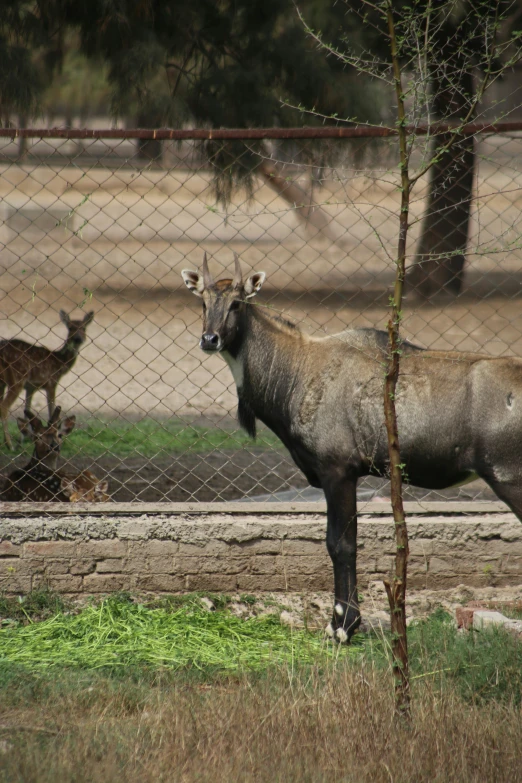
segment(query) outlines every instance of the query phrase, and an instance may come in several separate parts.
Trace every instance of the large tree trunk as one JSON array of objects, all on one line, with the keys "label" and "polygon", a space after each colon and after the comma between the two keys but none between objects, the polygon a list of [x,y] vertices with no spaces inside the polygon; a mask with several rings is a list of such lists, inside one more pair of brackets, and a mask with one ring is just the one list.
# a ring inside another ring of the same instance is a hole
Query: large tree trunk
[{"label": "large tree trunk", "polygon": [[[415,259],[407,274],[408,287],[427,297],[442,291],[456,295],[461,291],[469,229],[474,173],[474,137],[460,135],[455,140],[452,147],[431,167],[427,203]],[[432,81],[434,92],[434,108],[438,119],[451,120],[461,119],[467,108],[464,96],[472,95],[471,77],[468,72],[461,72],[458,83],[444,84],[435,76]],[[430,149],[431,157],[451,139],[451,133],[435,136]],[[455,110],[448,113],[448,107]]]}]

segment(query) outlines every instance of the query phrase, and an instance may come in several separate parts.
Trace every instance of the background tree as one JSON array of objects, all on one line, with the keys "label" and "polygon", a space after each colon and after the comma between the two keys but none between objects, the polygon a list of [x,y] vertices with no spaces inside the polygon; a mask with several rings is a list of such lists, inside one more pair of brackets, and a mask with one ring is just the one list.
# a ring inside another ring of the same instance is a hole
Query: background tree
[{"label": "background tree", "polygon": [[[517,29],[522,19],[522,0],[452,0],[448,3],[429,0],[393,0],[393,10],[397,17],[397,39],[401,67],[408,91],[405,109],[409,124],[430,124],[429,145],[422,152],[423,159],[431,160],[426,208],[416,255],[410,264],[407,278],[408,288],[427,297],[441,291],[454,295],[461,291],[470,224],[475,158],[474,135],[437,131],[437,123],[450,125],[455,128],[483,117],[482,93],[497,80],[507,75],[520,58],[519,35]],[[343,5],[348,16],[354,20],[336,40],[330,39],[324,29],[318,37],[331,55],[342,61],[347,69],[362,66],[358,71],[379,79],[389,52],[388,33],[382,25],[382,3],[363,0],[344,0]],[[495,119],[504,119],[511,108],[505,100],[495,105]],[[303,4],[302,17],[311,33],[322,29],[306,11]],[[391,102],[394,98],[389,84],[387,98]]]},{"label": "background tree", "polygon": [[[115,116],[134,117],[138,127],[180,127],[186,124],[211,127],[237,127],[290,126],[303,123],[300,111],[282,106],[281,96],[289,98],[294,105],[313,105],[324,114],[339,113],[377,122],[380,110],[368,84],[365,89],[335,60],[325,60],[310,42],[298,20],[292,0],[223,0],[219,3],[200,0],[188,4],[179,0],[121,0],[117,4],[98,0],[86,4],[71,0],[9,0],[12,13],[4,25],[23,42],[25,63],[35,71],[35,35],[59,52],[54,61],[54,71],[45,73],[48,84],[53,74],[56,85],[71,38],[96,68],[103,62],[111,90],[110,111]],[[319,209],[310,209],[311,189],[290,181],[279,171],[264,143],[208,143],[203,146],[214,171],[217,196],[225,204],[236,185],[251,185],[254,170],[290,202],[306,205],[295,213],[326,231],[328,221]],[[305,0],[306,7],[335,41],[346,22],[343,6],[326,7],[315,0]],[[161,142],[144,141],[139,148],[142,157],[154,159],[161,155]],[[33,91],[33,105],[42,97],[43,84],[21,78],[16,89],[25,84]],[[307,150],[309,161],[316,161],[316,151],[310,143]],[[16,111],[19,104],[11,99],[11,111]]]},{"label": "background tree", "polygon": [[[5,123],[14,112],[20,114],[22,124],[41,107],[44,89],[61,81],[63,94],[72,69],[68,51],[77,56],[79,49],[89,60],[84,87],[72,90],[71,98],[85,93],[94,73],[105,67],[110,93],[110,110],[114,116],[132,117],[139,127],[179,127],[185,124],[214,127],[290,126],[303,124],[302,106],[316,111],[306,115],[306,123],[346,121],[375,124],[387,119],[394,93],[378,88],[369,68],[359,72],[348,58],[324,57],[304,31],[292,0],[195,0],[188,5],[180,0],[95,0],[88,4],[70,0],[5,0],[0,28],[0,116]],[[522,14],[522,0],[454,0],[438,4],[430,0],[395,0],[394,9],[409,16],[417,37],[400,63],[405,73],[416,80],[417,89],[405,104],[416,122],[460,122],[482,116],[476,89],[486,72],[491,82],[517,61],[509,40]],[[428,157],[436,157],[438,148],[446,150],[431,168],[426,212],[415,258],[406,278],[411,288],[427,296],[442,290],[455,295],[461,290],[470,220],[475,153],[473,137],[432,134]],[[207,143],[203,146],[214,171],[217,196],[225,204],[238,184],[251,185],[254,170],[291,203],[305,205],[295,213],[325,231],[329,220],[317,208],[312,209],[312,188],[287,181],[263,143]],[[334,51],[344,48],[374,64],[386,55],[388,42],[378,21],[379,4],[355,0],[327,4],[319,0],[302,0],[298,7],[311,29],[320,30]],[[140,142],[140,154],[151,160],[161,156],[161,142]],[[311,144],[298,153],[310,162],[331,162]]]},{"label": "background tree", "polygon": [[[458,125],[464,122],[470,122],[482,116],[481,91],[515,64],[520,56],[518,48],[510,43],[522,10],[521,2],[479,2],[468,0],[449,4],[420,3],[425,33],[429,42],[425,55],[425,74],[428,80],[428,95],[426,119]],[[457,295],[461,291],[470,223],[475,161],[475,141],[473,135],[445,133],[433,135],[429,155],[436,160],[430,171],[429,190],[420,239],[414,261],[407,278],[409,285],[426,297],[441,291]],[[496,107],[497,118],[502,118],[506,110],[502,104]],[[439,156],[437,150],[448,149]]]}]

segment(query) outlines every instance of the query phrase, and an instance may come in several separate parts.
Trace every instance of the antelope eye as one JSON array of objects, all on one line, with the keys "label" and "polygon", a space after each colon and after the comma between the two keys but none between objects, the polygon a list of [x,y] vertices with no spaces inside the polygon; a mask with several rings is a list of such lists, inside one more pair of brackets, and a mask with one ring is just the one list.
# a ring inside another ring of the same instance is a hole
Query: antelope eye
[{"label": "antelope eye", "polygon": [[230,311],[235,311],[239,309],[241,303],[237,300],[233,301],[230,307]]}]

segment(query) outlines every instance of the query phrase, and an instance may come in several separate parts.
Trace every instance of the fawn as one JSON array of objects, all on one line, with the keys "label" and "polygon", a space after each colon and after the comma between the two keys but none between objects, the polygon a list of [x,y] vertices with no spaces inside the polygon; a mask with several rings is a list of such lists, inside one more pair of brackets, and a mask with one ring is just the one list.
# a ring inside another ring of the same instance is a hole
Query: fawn
[{"label": "fawn", "polygon": [[68,502],[86,501],[101,502],[109,500],[107,480],[99,480],[92,472],[85,470],[77,474],[57,469],[57,461],[63,440],[74,428],[76,421],[75,415],[60,420],[61,412],[60,407],[56,407],[47,427],[27,409],[24,413],[25,419],[17,419],[18,427],[23,434],[29,434],[34,444],[34,452],[29,462],[24,468],[13,471],[6,480],[0,496],[1,501]]},{"label": "fawn", "polygon": [[13,448],[7,425],[9,411],[24,387],[26,392],[25,409],[30,412],[34,393],[41,388],[45,390],[47,399],[49,423],[52,418],[55,406],[56,389],[59,379],[72,368],[77,358],[81,345],[86,341],[86,329],[95,316],[93,311],[86,314],[83,319],[73,320],[61,309],[60,318],[67,328],[68,334],[63,346],[56,352],[41,346],[31,344],[19,339],[0,340],[0,412],[5,442],[9,449]]}]

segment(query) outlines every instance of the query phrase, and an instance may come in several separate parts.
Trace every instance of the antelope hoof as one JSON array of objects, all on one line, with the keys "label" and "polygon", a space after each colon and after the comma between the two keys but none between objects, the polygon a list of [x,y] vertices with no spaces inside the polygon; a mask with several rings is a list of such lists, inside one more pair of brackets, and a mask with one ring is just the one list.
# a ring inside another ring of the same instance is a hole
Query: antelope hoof
[{"label": "antelope hoof", "polygon": [[332,639],[332,641],[336,642],[340,644],[347,644],[350,640],[347,632],[342,628],[334,628],[330,622],[325,630],[326,635]]},{"label": "antelope hoof", "polygon": [[359,610],[349,609],[344,607],[339,603],[335,603],[332,620],[328,625],[325,630],[326,635],[339,644],[349,644],[353,635],[359,626],[361,621]]}]

